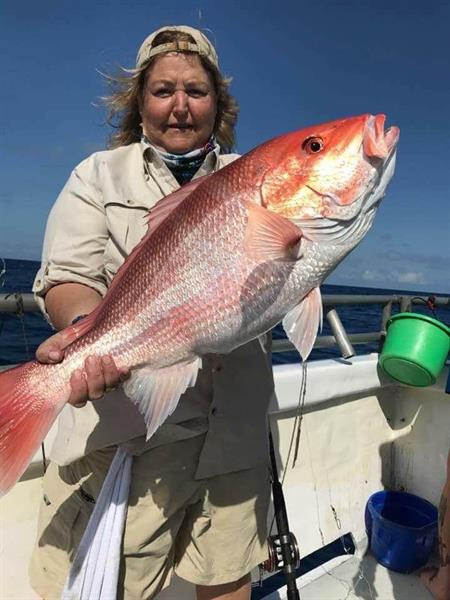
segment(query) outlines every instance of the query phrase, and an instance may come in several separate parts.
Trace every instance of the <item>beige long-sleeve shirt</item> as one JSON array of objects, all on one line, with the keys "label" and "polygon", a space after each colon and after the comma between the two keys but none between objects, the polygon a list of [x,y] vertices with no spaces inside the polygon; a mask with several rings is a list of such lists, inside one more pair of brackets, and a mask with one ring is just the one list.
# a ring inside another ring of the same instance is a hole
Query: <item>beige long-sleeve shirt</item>
[{"label": "beige long-sleeve shirt", "polygon": [[[93,154],[75,168],[50,213],[45,236],[41,268],[36,276],[33,291],[45,315],[44,295],[52,286],[65,282],[76,282],[89,286],[104,295],[119,267],[146,232],[146,213],[162,198],[180,187],[168,168],[152,149],[140,143]],[[198,478],[253,467],[266,461],[266,410],[273,392],[273,380],[269,354],[263,352],[260,343],[256,340],[226,355],[205,356],[196,385],[183,394],[177,408],[144,447],[148,448],[173,442],[207,432],[197,471]],[[59,417],[57,436],[50,453],[51,459],[62,466],[88,453],[107,446],[128,442],[139,452],[143,448],[144,420],[122,391],[110,392],[102,401],[90,402],[80,410],[67,405]],[[239,157],[235,154],[221,155],[217,149],[208,154],[196,177],[215,171]]]}]

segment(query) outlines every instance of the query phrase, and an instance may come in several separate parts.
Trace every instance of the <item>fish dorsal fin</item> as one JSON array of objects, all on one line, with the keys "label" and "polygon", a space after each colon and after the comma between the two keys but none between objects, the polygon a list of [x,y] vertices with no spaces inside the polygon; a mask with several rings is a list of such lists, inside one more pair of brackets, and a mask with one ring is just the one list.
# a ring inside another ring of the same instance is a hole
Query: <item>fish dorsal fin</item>
[{"label": "fish dorsal fin", "polygon": [[136,405],[144,417],[147,429],[147,441],[158,428],[175,409],[181,396],[187,388],[195,385],[198,371],[201,366],[201,358],[197,357],[188,363],[181,363],[161,369],[155,369],[148,366],[141,367],[133,371],[131,377],[124,385],[124,390],[126,394]]},{"label": "fish dorsal fin", "polygon": [[301,356],[303,361],[307,359],[313,347],[317,334],[318,330],[322,328],[322,304],[320,288],[316,287],[307,294],[301,301],[301,302],[288,312],[283,320],[283,327],[289,340],[292,342]]},{"label": "fish dorsal fin", "polygon": [[[207,175],[195,179],[184,185],[179,189],[160,200],[149,212],[148,219],[148,231],[131,252],[126,261],[128,263],[137,255],[140,249],[157,228],[198,186],[201,183],[211,175]],[[103,303],[100,303],[91,313],[74,325],[69,326],[63,330],[66,338],[62,349],[67,347],[79,338],[87,333],[94,325],[97,315],[100,311]],[[107,292],[108,297],[118,285],[123,275],[125,262],[119,268],[110,285]]]},{"label": "fish dorsal fin", "polygon": [[158,203],[148,212],[148,229],[146,233],[128,256],[125,262],[119,267],[107,292],[108,297],[119,284],[125,271],[124,266],[134,260],[148,240],[153,234],[158,227],[203,181],[211,175],[211,174],[198,178],[184,185],[179,189],[158,201]]},{"label": "fish dorsal fin", "polygon": [[302,236],[302,231],[290,220],[252,202],[247,202],[247,207],[248,221],[245,242],[247,253],[259,262],[279,259],[290,260],[297,260],[300,256],[300,244]]},{"label": "fish dorsal fin", "polygon": [[158,201],[156,205],[149,210],[148,221],[149,233],[155,231],[160,224],[197,188],[199,184],[200,184],[211,175],[207,175],[195,179],[185,184],[179,189]]}]

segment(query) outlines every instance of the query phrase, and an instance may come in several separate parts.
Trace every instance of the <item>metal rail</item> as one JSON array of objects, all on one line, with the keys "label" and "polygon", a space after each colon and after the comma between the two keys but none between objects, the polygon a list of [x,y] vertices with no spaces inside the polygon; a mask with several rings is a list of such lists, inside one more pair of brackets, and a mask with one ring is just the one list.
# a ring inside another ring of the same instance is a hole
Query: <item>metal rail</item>
[{"label": "metal rail", "polygon": [[21,314],[24,312],[39,312],[39,309],[32,293],[23,293],[14,292],[7,294],[0,294],[0,313],[8,313]]},{"label": "metal rail", "polygon": [[[398,305],[401,312],[410,311],[413,305],[426,305],[430,299],[424,296],[414,296],[393,294],[389,295],[378,294],[374,295],[324,294],[322,298],[325,314],[330,324],[333,335],[318,336],[313,348],[328,348],[338,345],[344,357],[351,357],[354,353],[351,344],[363,344],[376,341],[382,343],[386,333],[387,322],[391,316],[393,306]],[[336,312],[335,307],[340,306],[369,305],[383,305],[380,331],[351,334],[347,334]],[[9,294],[0,294],[0,313],[6,313],[20,315],[40,311],[32,293],[11,293]],[[294,346],[287,340],[273,340],[272,352],[282,352],[294,350]],[[433,297],[433,306],[440,307],[450,307],[450,297],[439,296],[441,297]]]},{"label": "metal rail", "polygon": [[[396,295],[398,294],[386,295],[370,295],[324,294],[322,296],[323,305],[326,307],[349,305],[362,305],[371,304],[409,306],[416,304],[423,304],[427,302],[428,297],[422,296]],[[38,312],[40,311],[32,293],[15,293],[13,292],[8,294],[0,294],[0,312],[9,313],[16,313],[18,309],[18,305],[21,301],[24,308],[24,312]],[[434,304],[437,306],[446,306],[450,307],[450,297],[434,297]]]},{"label": "metal rail", "polygon": [[[356,345],[360,344],[364,344],[381,340],[383,336],[381,332],[369,332],[365,333],[347,334],[348,338],[351,343]],[[315,349],[336,347],[337,341],[334,335],[329,335],[327,336],[317,336],[314,346]],[[272,352],[274,353],[291,351],[295,350],[294,345],[288,340],[284,339],[272,340]],[[346,356],[347,359],[355,353]]]}]

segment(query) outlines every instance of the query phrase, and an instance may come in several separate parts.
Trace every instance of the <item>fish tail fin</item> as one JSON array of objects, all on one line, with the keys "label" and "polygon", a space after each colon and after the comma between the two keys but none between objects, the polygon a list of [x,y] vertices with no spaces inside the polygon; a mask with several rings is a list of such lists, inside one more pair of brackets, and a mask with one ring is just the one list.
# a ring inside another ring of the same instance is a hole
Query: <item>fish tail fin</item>
[{"label": "fish tail fin", "polygon": [[0,496],[6,493],[16,482],[26,469],[49,430],[62,406],[61,402],[55,403],[50,400],[45,400],[33,391],[30,372],[41,366],[36,363],[28,363],[0,373]]}]

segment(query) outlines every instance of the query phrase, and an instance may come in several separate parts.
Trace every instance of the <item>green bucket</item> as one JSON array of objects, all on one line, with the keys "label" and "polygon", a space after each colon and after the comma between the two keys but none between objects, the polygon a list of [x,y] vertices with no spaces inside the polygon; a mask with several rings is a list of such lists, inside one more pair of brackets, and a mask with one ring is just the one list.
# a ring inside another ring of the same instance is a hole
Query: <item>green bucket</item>
[{"label": "green bucket", "polygon": [[388,375],[401,382],[412,386],[423,387],[434,384],[444,365],[450,349],[450,328],[436,319],[414,312],[398,313],[387,322],[387,334],[379,360],[379,364]]}]

